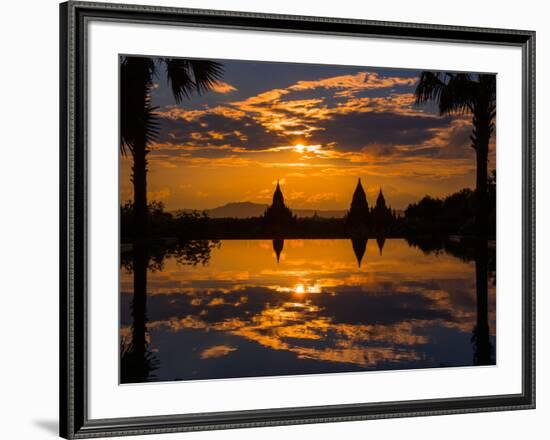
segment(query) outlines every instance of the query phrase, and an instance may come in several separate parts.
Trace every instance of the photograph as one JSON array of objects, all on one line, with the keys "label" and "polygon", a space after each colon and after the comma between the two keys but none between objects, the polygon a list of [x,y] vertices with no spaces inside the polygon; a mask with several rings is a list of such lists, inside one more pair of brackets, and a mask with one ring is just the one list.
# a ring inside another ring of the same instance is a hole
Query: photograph
[{"label": "photograph", "polygon": [[119,223],[119,384],[383,371],[496,365],[496,238],[497,76],[495,72],[445,71],[368,66],[168,57],[120,53],[118,61],[119,170],[118,179]]},{"label": "photograph", "polygon": [[544,188],[549,188],[550,99],[550,34],[544,2],[529,0],[514,5],[466,0],[450,8],[436,0],[379,2],[296,0],[265,2],[240,0],[32,0],[6,3],[1,31],[5,46],[2,147],[3,315],[2,409],[6,407],[0,437],[11,440],[134,438],[197,440],[342,440],[369,437],[409,440],[539,439],[550,424],[550,382],[544,373],[550,365],[550,324],[543,312],[549,308],[550,212]]}]

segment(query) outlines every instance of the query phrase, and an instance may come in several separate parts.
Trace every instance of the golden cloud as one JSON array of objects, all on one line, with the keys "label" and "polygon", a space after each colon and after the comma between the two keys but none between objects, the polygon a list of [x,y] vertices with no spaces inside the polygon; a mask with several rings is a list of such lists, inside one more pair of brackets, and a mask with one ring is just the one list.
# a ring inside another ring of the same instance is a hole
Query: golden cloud
[{"label": "golden cloud", "polygon": [[390,88],[398,86],[412,86],[416,84],[417,78],[385,77],[373,72],[360,72],[354,75],[344,75],[311,81],[299,81],[288,89],[295,91],[308,90],[317,88],[334,89],[343,89],[337,93],[341,96],[351,96],[358,91],[367,90],[372,90],[386,88]]},{"label": "golden cloud", "polygon": [[225,94],[237,90],[235,87],[225,82],[217,80],[211,87],[211,90],[217,93]]},{"label": "golden cloud", "polygon": [[238,349],[235,347],[224,345],[218,345],[209,348],[203,351],[200,355],[201,359],[206,359],[222,357],[227,355]]}]

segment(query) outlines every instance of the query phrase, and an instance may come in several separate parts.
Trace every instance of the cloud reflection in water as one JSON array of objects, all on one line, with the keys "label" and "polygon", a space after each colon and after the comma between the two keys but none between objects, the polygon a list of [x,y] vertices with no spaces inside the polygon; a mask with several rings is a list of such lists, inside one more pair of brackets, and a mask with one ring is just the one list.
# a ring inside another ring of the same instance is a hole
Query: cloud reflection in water
[{"label": "cloud reflection in water", "polygon": [[[148,339],[159,364],[154,380],[194,379],[432,367],[473,365],[472,344],[472,332],[476,324],[476,288],[475,265],[445,253],[426,254],[408,245],[404,240],[386,240],[382,256],[373,240],[368,242],[360,267],[350,240],[286,240],[278,262],[270,240],[229,240],[214,249],[207,265],[189,266],[179,264],[172,258],[166,259],[161,270],[149,272],[147,288],[148,301],[147,324]],[[121,272],[121,335],[128,335],[132,322],[130,306],[133,288],[132,275],[123,268]],[[495,287],[489,286],[489,319],[491,340],[494,347],[495,323]]]}]

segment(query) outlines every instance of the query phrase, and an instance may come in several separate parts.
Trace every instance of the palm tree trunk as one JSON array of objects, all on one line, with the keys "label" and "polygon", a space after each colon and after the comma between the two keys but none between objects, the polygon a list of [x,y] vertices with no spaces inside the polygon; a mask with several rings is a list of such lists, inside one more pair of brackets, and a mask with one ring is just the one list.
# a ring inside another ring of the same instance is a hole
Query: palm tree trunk
[{"label": "palm tree trunk", "polygon": [[132,330],[132,339],[128,359],[125,366],[125,380],[130,383],[147,381],[149,375],[147,358],[146,323],[147,277],[148,254],[147,249],[147,196],[146,183],[147,163],[146,156],[147,152],[145,142],[137,142],[134,146],[134,152],[132,172],[132,178],[134,190],[134,228],[133,251],[133,278],[134,294],[131,308],[133,321]]},{"label": "palm tree trunk", "polygon": [[147,161],[146,156],[147,152],[144,138],[142,145],[138,145],[134,145],[134,152],[132,173],[132,177],[134,193],[134,227],[135,239],[141,241],[147,239]]},{"label": "palm tree trunk", "polygon": [[120,374],[122,383],[137,383],[146,382],[150,379],[152,371],[154,370],[153,359],[148,349],[147,330],[147,278],[148,256],[147,244],[142,241],[135,241],[133,252],[133,284],[134,288],[133,297],[131,304],[131,315],[132,319],[131,330],[131,339],[126,349],[122,353]]},{"label": "palm tree trunk", "polygon": [[474,113],[473,121],[474,127],[472,138],[472,146],[476,152],[476,234],[478,238],[487,239],[488,227],[488,189],[487,185],[488,173],[488,154],[489,142],[491,131],[491,119],[487,110]]},{"label": "palm tree trunk", "polygon": [[129,376],[135,382],[142,382],[146,381],[149,375],[147,360],[147,341],[146,337],[147,333],[147,318],[146,314],[147,296],[147,265],[148,261],[146,245],[143,241],[135,242],[133,265],[133,275],[134,293],[131,307],[131,311],[133,320],[132,327],[131,358],[132,362],[128,366],[129,372]]},{"label": "palm tree trunk", "polygon": [[473,332],[474,354],[474,365],[489,365],[493,363],[492,354],[492,348],[490,338],[488,312],[488,252],[486,239],[476,239],[475,260],[476,282],[476,325]]},{"label": "palm tree trunk", "polygon": [[476,326],[474,330],[474,364],[479,365],[491,364],[491,347],[489,335],[488,312],[488,251],[487,247],[488,231],[488,151],[491,132],[491,123],[490,112],[485,109],[475,113],[473,118],[474,128],[472,138],[472,145],[476,152],[476,245],[476,258],[475,262],[476,274],[476,291],[477,315]]},{"label": "palm tree trunk", "polygon": [[476,151],[477,168],[476,173],[476,232],[479,238],[487,238],[488,217],[487,196],[487,153],[486,149],[481,148]]}]

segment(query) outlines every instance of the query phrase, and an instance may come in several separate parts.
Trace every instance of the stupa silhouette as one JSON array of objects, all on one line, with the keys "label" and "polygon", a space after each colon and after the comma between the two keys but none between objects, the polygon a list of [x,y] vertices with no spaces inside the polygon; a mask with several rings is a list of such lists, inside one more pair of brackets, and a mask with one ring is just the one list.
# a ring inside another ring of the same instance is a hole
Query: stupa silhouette
[{"label": "stupa silhouette", "polygon": [[281,254],[284,246],[284,239],[273,239],[272,245],[273,243],[273,249],[276,255],[277,263],[279,263],[280,257]]},{"label": "stupa silhouette", "polygon": [[365,191],[364,190],[360,178],[359,178],[353,195],[349,211],[346,216],[346,224],[352,235],[362,235],[366,234],[368,228],[370,217],[370,213]]},{"label": "stupa silhouette", "polygon": [[295,219],[290,209],[286,205],[284,201],[284,197],[278,180],[273,196],[272,203],[266,210],[263,217],[263,221],[266,231],[278,235],[284,235],[290,228]]},{"label": "stupa silhouette", "polygon": [[392,209],[386,206],[386,202],[381,188],[380,188],[376,203],[371,213],[371,217],[372,223],[374,227],[378,233],[382,233],[387,227],[393,219]]},{"label": "stupa silhouette", "polygon": [[380,256],[382,256],[383,248],[386,240],[385,236],[381,235],[379,235],[376,237],[376,241],[378,245],[379,251]]},{"label": "stupa silhouette", "polygon": [[365,238],[353,238],[352,241],[351,239],[352,243],[353,250],[355,254],[359,269],[361,266],[362,260],[364,255],[366,251],[367,243],[368,240]]}]

